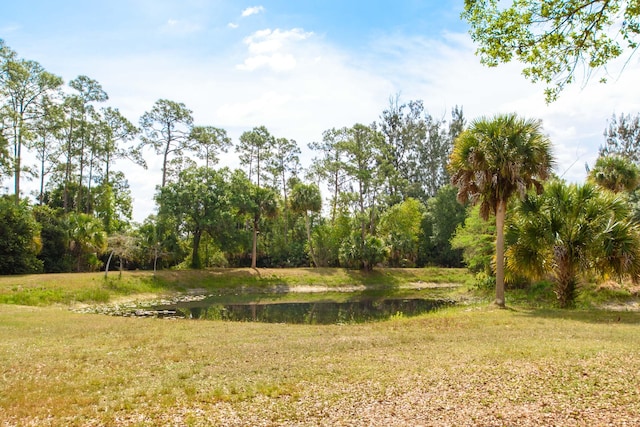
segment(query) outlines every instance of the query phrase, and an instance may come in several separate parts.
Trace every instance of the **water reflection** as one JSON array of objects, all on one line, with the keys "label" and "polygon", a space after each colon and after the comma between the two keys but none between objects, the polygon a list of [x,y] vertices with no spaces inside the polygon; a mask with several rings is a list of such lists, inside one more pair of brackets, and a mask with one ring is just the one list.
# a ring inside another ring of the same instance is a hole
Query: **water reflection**
[{"label": "water reflection", "polygon": [[178,303],[170,306],[158,306],[153,308],[159,312],[171,313],[179,317],[198,319],[236,321],[250,321],[272,323],[317,324],[357,323],[387,319],[393,316],[413,316],[434,310],[443,306],[452,304],[450,300],[438,299],[391,299],[365,300],[342,302],[321,301],[317,302],[255,303],[238,303],[230,304],[195,302]]}]

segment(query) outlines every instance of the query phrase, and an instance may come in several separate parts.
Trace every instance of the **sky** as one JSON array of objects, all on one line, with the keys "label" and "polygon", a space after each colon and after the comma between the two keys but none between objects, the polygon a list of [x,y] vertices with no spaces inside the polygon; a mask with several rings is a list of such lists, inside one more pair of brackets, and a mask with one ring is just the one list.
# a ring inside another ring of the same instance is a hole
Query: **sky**
[{"label": "sky", "polygon": [[[461,106],[468,123],[477,117],[515,112],[524,117],[540,119],[553,144],[557,174],[574,183],[585,179],[585,164],[593,165],[611,115],[640,113],[640,57],[632,57],[625,66],[610,67],[609,84],[600,84],[597,77],[579,81],[562,93],[558,101],[546,105],[543,86],[532,84],[521,75],[521,65],[514,63],[488,68],[481,65],[466,24],[460,18],[464,0],[421,1],[417,0],[295,0],[236,1],[226,0],[144,0],[76,1],[23,0],[3,3],[0,19],[0,38],[22,58],[38,61],[48,71],[62,77],[67,82],[83,74],[99,82],[110,98],[104,105],[118,108],[133,124],[161,98],[181,102],[193,111],[195,124],[224,128],[235,143],[243,132],[264,124],[273,136],[297,140],[302,150],[302,165],[309,166],[314,155],[306,148],[308,143],[321,140],[324,129],[376,122],[392,97],[399,96],[400,102],[422,100],[428,113],[437,118],[449,118],[452,107]],[[151,151],[144,152],[150,169],[146,170],[122,160],[114,166],[126,173],[134,200],[133,219],[139,222],[155,211],[153,196],[161,178],[161,160]],[[238,167],[237,155],[232,152],[222,156],[222,166]]]}]

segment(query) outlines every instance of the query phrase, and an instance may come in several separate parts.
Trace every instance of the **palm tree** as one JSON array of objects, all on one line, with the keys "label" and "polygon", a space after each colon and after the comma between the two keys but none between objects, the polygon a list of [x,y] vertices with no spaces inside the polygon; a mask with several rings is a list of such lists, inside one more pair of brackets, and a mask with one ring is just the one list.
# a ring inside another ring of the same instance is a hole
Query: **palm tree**
[{"label": "palm tree", "polygon": [[304,214],[308,242],[309,246],[309,253],[312,259],[313,266],[317,267],[318,265],[313,248],[311,234],[309,212],[319,212],[322,208],[322,200],[319,188],[314,184],[297,183],[292,189],[290,197],[290,203],[292,211],[296,213],[300,213]]},{"label": "palm tree", "polygon": [[618,155],[611,155],[609,156],[601,156],[597,159],[593,169],[589,170],[588,180],[601,187],[616,192],[630,192],[636,189],[640,183],[640,169],[633,162],[626,158]]},{"label": "palm tree", "polygon": [[542,181],[546,180],[550,174],[553,164],[550,141],[542,132],[541,121],[523,119],[514,114],[498,115],[491,119],[483,117],[472,122],[470,128],[461,133],[455,142],[448,166],[452,183],[458,187],[457,199],[461,202],[480,203],[480,214],[485,221],[492,212],[495,213],[497,234],[496,243],[496,304],[501,307],[505,307],[504,288],[504,226],[508,199],[517,192],[523,198],[529,188],[535,187],[538,192],[542,191]]},{"label": "palm tree", "polygon": [[[77,271],[82,271],[82,261],[93,263],[97,262],[97,256],[104,252],[107,247],[107,237],[100,220],[90,215],[82,213],[70,213],[68,217],[68,224],[70,247],[72,254],[76,257],[77,263]],[[90,265],[91,269],[96,265]]]},{"label": "palm tree", "polygon": [[515,210],[508,232],[509,248],[507,252],[507,270],[532,278],[538,278],[550,275],[553,279],[556,296],[561,307],[568,307],[573,303],[581,275],[591,269],[602,274],[612,273],[620,276],[628,274],[636,278],[640,273],[640,228],[630,220],[630,209],[623,195],[601,190],[591,183],[580,185],[567,185],[562,182],[556,181],[549,184],[542,195],[529,195]]},{"label": "palm tree", "polygon": [[241,171],[237,171],[231,178],[231,197],[239,215],[246,215],[252,226],[252,232],[253,236],[251,258],[251,268],[256,268],[257,264],[257,248],[260,222],[264,218],[273,218],[278,214],[277,197],[275,192],[271,189],[260,187],[250,182],[246,175]]}]

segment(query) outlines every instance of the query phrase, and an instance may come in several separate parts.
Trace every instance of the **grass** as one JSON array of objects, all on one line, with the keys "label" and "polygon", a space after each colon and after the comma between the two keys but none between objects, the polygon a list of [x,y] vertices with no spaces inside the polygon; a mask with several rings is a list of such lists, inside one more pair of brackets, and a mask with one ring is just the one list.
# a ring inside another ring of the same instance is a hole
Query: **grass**
[{"label": "grass", "polygon": [[434,268],[388,269],[376,269],[370,272],[355,270],[332,268],[254,269],[245,268],[229,269],[217,269],[202,271],[164,271],[160,273],[161,280],[180,286],[205,288],[210,290],[222,288],[237,287],[264,289],[276,287],[292,288],[302,286],[321,286],[329,288],[348,286],[360,286],[380,288],[392,288],[405,284],[418,282],[441,283],[465,283],[472,280],[472,276],[464,269],[458,269]]},{"label": "grass", "polygon": [[[0,277],[0,418],[0,425],[122,425],[265,426],[444,425],[530,426],[545,425],[640,425],[640,312],[616,312],[591,309],[555,310],[548,284],[507,293],[510,310],[497,310],[484,303],[460,306],[412,318],[396,317],[388,321],[345,325],[298,325],[125,318],[71,312],[67,306],[79,301],[90,302],[168,293],[189,289],[255,291],[286,290],[306,286],[320,286],[336,292],[349,285],[358,285],[366,292],[411,294],[410,283],[464,283],[468,278],[464,271],[435,269],[387,270],[366,274],[341,270],[267,270],[237,270],[194,272],[163,272],[154,278],[147,272],[129,272],[105,281],[101,274],[78,274]],[[605,289],[606,294],[622,300],[624,291]],[[294,298],[294,293],[284,294],[283,298]]]},{"label": "grass", "polygon": [[137,294],[156,293],[170,290],[171,286],[154,279],[151,273],[143,272],[127,272],[120,280],[117,274],[113,274],[105,280],[104,273],[80,273],[48,274],[17,276],[0,276],[0,304],[16,304],[34,306],[42,306],[54,304],[95,303],[103,303],[108,302],[115,297]]},{"label": "grass", "polygon": [[96,315],[82,315],[53,307],[0,306],[0,421],[7,425],[349,425],[570,425],[637,424],[640,420],[640,329],[640,313],[626,312],[535,310],[526,309],[498,310],[482,307],[449,309],[416,318],[357,325],[316,326],[120,318]]},{"label": "grass", "polygon": [[19,276],[0,276],[0,304],[14,304],[40,306],[55,304],[96,303],[106,303],[122,297],[150,294],[165,294],[196,289],[208,292],[268,292],[276,290],[282,293],[299,287],[320,286],[328,291],[349,287],[362,287],[370,291],[393,291],[413,283],[462,284],[472,282],[472,276],[462,269],[427,268],[423,269],[386,269],[369,272],[341,269],[251,269],[246,268],[191,271],[161,271],[155,276],[147,271],[125,272],[120,279],[117,273],[111,273],[106,280],[103,273],[86,273],[50,274]]}]

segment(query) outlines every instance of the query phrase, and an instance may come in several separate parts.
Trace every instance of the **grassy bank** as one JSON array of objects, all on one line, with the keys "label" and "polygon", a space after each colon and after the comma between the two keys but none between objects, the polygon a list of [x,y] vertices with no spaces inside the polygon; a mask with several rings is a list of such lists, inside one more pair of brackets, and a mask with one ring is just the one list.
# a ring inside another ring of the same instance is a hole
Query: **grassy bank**
[{"label": "grassy bank", "polygon": [[120,298],[151,294],[161,295],[197,289],[206,292],[224,291],[283,292],[305,287],[316,287],[328,291],[350,287],[355,287],[372,290],[392,290],[416,284],[463,284],[472,282],[472,277],[463,269],[426,268],[422,269],[382,269],[369,272],[340,269],[250,269],[246,268],[192,271],[160,271],[155,276],[150,272],[143,271],[127,272],[120,278],[117,272],[111,272],[106,280],[103,273],[51,274],[20,276],[0,276],[0,304],[14,304],[40,306],[53,304],[104,303]]},{"label": "grassy bank", "polygon": [[[79,303],[103,303],[124,299],[149,298],[189,291],[223,293],[263,292],[266,298],[292,298],[301,290],[340,292],[355,289],[362,292],[403,293],[419,287],[442,287],[444,293],[463,295],[471,286],[447,287],[450,283],[470,285],[471,277],[463,270],[432,269],[380,270],[369,273],[336,269],[232,269],[205,271],[164,271],[154,277],[150,272],[126,272],[121,279],[116,272],[105,281],[103,273],[18,276],[0,277],[0,425],[56,425],[333,426],[382,425],[386,426],[443,425],[469,426],[608,425],[640,425],[640,313],[593,310],[553,310],[552,290],[544,284],[506,294],[512,308],[498,311],[485,303],[457,307],[411,318],[395,317],[387,321],[364,324],[324,325],[296,325],[209,321],[126,318],[71,312],[68,308]],[[615,289],[606,289],[588,298],[600,302],[635,296]]]},{"label": "grassy bank", "polygon": [[318,326],[122,318],[76,314],[62,308],[1,305],[0,314],[0,425],[292,425],[300,426],[371,425],[512,425],[637,425],[640,421],[640,314],[593,311],[495,310],[484,307],[450,309],[416,318],[357,325]]}]

